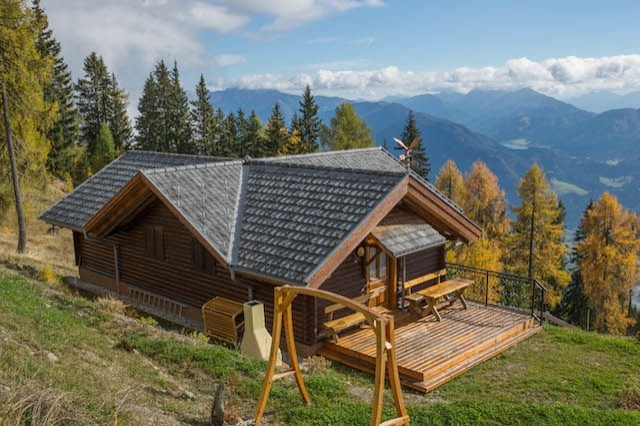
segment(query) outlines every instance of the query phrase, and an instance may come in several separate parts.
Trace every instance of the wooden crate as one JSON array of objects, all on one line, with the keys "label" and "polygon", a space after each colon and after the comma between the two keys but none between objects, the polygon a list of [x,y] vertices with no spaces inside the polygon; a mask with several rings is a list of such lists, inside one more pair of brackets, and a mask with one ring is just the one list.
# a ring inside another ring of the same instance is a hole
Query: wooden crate
[{"label": "wooden crate", "polygon": [[203,313],[203,318],[205,333],[209,336],[221,340],[234,343],[238,343],[239,337],[239,331],[244,327],[243,308],[243,304],[238,302],[220,297],[216,297],[203,305],[202,309]]}]

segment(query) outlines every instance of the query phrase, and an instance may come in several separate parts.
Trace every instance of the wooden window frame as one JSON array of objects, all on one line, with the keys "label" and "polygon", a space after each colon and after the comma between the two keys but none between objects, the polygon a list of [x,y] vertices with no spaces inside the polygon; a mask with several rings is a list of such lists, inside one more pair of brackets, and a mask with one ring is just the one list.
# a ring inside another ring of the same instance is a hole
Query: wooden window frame
[{"label": "wooden window frame", "polygon": [[166,261],[166,248],[165,250],[166,241],[163,226],[147,224],[144,227],[144,235],[145,255],[150,258],[163,261]]},{"label": "wooden window frame", "polygon": [[209,275],[215,275],[217,263],[216,260],[206,248],[194,237],[192,239],[191,263],[193,269],[199,272],[205,273]]}]

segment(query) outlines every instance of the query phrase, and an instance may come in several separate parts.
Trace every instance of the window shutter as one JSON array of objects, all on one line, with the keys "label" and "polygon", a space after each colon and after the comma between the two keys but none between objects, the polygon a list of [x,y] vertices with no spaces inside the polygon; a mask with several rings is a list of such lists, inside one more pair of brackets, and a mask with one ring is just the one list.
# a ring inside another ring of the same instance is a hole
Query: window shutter
[{"label": "window shutter", "polygon": [[163,227],[159,226],[154,226],[154,256],[156,259],[165,260],[165,249],[164,232]]},{"label": "window shutter", "polygon": [[144,225],[144,236],[145,252],[146,256],[150,257],[154,257],[154,246],[155,248],[154,239],[154,229],[152,225]]}]

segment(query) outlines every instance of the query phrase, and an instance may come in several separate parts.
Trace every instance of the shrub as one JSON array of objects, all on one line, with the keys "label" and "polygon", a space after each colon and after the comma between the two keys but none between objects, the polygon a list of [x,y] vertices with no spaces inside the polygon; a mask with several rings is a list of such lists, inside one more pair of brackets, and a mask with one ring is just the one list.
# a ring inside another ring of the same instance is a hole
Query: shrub
[{"label": "shrub", "polygon": [[101,310],[109,313],[116,314],[124,314],[126,306],[120,299],[114,298],[111,294],[103,297],[99,297],[96,302],[97,307]]},{"label": "shrub", "polygon": [[56,284],[60,282],[60,280],[56,273],[54,272],[52,267],[48,264],[46,264],[43,270],[39,272],[38,277],[39,280],[45,282],[49,283]]},{"label": "shrub", "polygon": [[158,324],[157,320],[150,316],[146,317],[140,317],[139,320],[141,323],[154,327],[158,325]]}]

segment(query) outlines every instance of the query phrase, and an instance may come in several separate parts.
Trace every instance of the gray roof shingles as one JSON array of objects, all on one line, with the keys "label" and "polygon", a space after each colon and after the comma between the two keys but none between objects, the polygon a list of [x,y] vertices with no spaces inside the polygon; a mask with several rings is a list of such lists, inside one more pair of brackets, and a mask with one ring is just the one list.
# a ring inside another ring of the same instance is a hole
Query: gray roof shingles
[{"label": "gray roof shingles", "polygon": [[447,239],[439,233],[424,220],[419,216],[407,210],[394,209],[372,230],[371,234],[376,238],[396,257],[404,256],[415,252],[444,244]]},{"label": "gray roof shingles", "polygon": [[292,283],[304,283],[312,273],[330,254],[374,209],[400,181],[407,177],[405,172],[367,172],[294,164],[279,164],[269,161],[249,163],[239,222],[238,244],[234,266],[267,276],[283,278]]},{"label": "gray roof shingles", "polygon": [[127,151],[118,158],[41,214],[40,219],[47,222],[67,227],[76,230],[82,230],[86,223],[141,170],[146,169],[192,164],[209,163],[224,160],[216,157],[197,156],[138,151]]},{"label": "gray roof shingles", "polygon": [[167,199],[172,205],[228,263],[231,256],[231,243],[234,231],[237,206],[242,174],[242,161],[222,162],[160,169],[146,170],[142,172],[147,178]]}]

